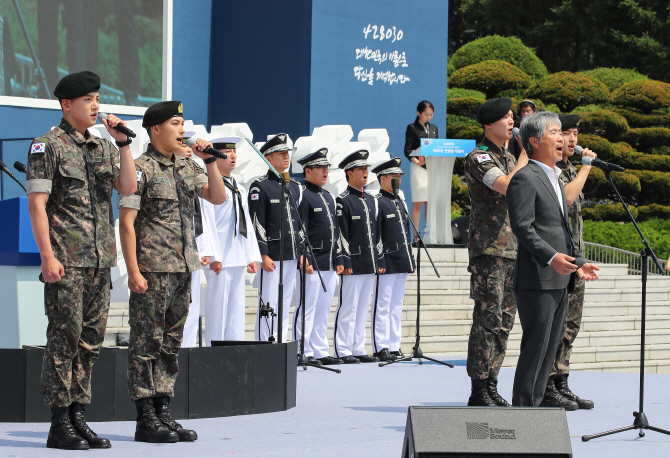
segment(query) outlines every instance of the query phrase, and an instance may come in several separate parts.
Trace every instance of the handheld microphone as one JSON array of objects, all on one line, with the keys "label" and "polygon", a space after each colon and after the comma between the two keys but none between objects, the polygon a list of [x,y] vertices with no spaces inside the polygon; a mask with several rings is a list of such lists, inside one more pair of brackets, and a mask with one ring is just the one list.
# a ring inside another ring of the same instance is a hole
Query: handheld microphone
[{"label": "handheld microphone", "polygon": [[27,170],[25,165],[18,161],[17,160],[14,164],[14,168],[19,172],[24,173],[24,174],[27,173]]},{"label": "handheld microphone", "polygon": [[513,135],[513,137],[517,137],[518,138],[519,136],[519,132],[520,134],[519,128],[515,127],[514,127],[512,131]]},{"label": "handheld microphone", "polygon": [[[203,150],[203,152],[220,159],[227,159],[227,155],[218,150],[215,149],[211,147],[208,147]],[[197,139],[193,137],[190,138],[186,140],[186,145],[192,148],[196,145],[196,141]]]},{"label": "handheld microphone", "polygon": [[621,172],[625,171],[625,168],[615,164],[605,162],[595,158],[586,157],[582,157],[581,162],[582,164],[590,166],[595,166],[605,171],[612,171]]},{"label": "handheld microphone", "polygon": [[0,171],[1,171],[7,174],[17,183],[23,188],[23,190],[27,192],[26,188],[23,185],[14,175],[7,167],[5,163],[4,162],[0,160]]},{"label": "handheld microphone", "polygon": [[[119,124],[112,128],[128,136],[129,137],[135,138],[136,134],[130,129],[123,125]],[[99,111],[98,116],[101,120],[107,120],[108,116],[108,114],[106,113],[100,112]]]},{"label": "handheld microphone", "polygon": [[396,199],[396,201],[399,197],[399,192],[400,180],[397,178],[392,178],[391,182],[393,191],[394,199]]}]

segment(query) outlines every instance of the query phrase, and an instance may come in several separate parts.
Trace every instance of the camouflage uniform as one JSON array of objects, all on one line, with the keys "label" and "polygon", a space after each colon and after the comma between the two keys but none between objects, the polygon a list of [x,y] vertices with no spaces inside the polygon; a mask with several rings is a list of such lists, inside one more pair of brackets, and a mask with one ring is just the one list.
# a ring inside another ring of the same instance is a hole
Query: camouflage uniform
[{"label": "camouflage uniform", "polygon": [[27,193],[50,193],[46,208],[51,246],[55,257],[64,267],[65,274],[59,282],[44,284],[45,312],[48,318],[47,339],[42,368],[41,388],[46,404],[64,408],[74,402],[88,405],[91,401],[90,375],[104,339],[110,300],[110,267],[116,266],[116,249],[113,214],[111,200],[114,183],[119,173],[119,152],[108,140],[92,136],[88,132],[83,136],[63,119],[60,125],[41,137],[35,139],[30,148],[27,165]]},{"label": "camouflage uniform", "polygon": [[516,161],[506,148],[502,150],[485,137],[465,159],[464,166],[471,204],[471,209],[468,242],[469,262],[468,270],[471,274],[470,296],[475,302],[472,325],[468,346],[467,373],[473,379],[497,378],[501,366],[505,356],[508,338],[513,325],[516,312],[516,302],[513,289],[513,276],[517,245],[517,241],[511,230],[505,196],[492,190],[494,179],[508,174],[515,168]]},{"label": "camouflage uniform", "polygon": [[[561,375],[569,373],[569,360],[571,355],[573,343],[576,338],[581,326],[585,289],[585,281],[577,278],[574,290],[569,297],[565,331],[562,340],[560,341],[553,367],[550,375]],[[570,224],[578,251],[584,253],[583,228],[583,221],[581,207],[581,201],[584,197],[582,192],[568,208],[568,213]],[[563,171],[559,177],[565,186],[577,177],[577,169],[569,162],[559,161],[556,165]]]},{"label": "camouflage uniform", "polygon": [[173,389],[178,371],[177,357],[183,337],[183,330],[190,304],[191,272],[200,268],[198,253],[194,233],[194,196],[201,196],[202,190],[207,183],[207,177],[202,169],[189,158],[178,156],[168,159],[149,144],[146,152],[135,161],[138,181],[136,194],[129,196],[119,196],[119,208],[130,208],[139,210],[134,225],[136,237],[136,251],[138,266],[148,285],[147,291],[141,295],[131,291],[129,306],[130,328],[128,383],[130,397],[134,400],[152,397],[173,396]]}]

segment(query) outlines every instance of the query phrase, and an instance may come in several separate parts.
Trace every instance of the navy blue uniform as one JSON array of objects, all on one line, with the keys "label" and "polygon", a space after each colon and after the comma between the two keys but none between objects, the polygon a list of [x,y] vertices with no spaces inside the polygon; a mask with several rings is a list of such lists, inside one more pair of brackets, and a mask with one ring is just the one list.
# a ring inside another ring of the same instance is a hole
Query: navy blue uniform
[{"label": "navy blue uniform", "polygon": [[[416,266],[411,247],[412,234],[407,216],[405,210],[396,206],[393,194],[383,190],[382,189],[377,197],[378,211],[378,218],[380,221],[383,252],[386,269],[386,274],[405,273],[410,273],[414,272]],[[399,199],[397,202],[398,206],[406,204]]]},{"label": "navy blue uniform", "polygon": [[[280,262],[280,218],[282,193],[280,180],[273,172],[260,177],[251,184],[248,198],[250,214],[256,234],[261,255],[268,255],[273,261]],[[301,250],[297,215],[288,197],[286,201],[284,229],[284,261],[298,259]],[[289,190],[296,203],[300,204],[301,190],[301,185],[292,179],[289,184]]]},{"label": "navy blue uniform", "polygon": [[303,224],[307,231],[309,240],[313,248],[317,266],[322,271],[328,271],[335,270],[335,266],[343,264],[341,251],[341,244],[339,240],[339,228],[336,213],[335,197],[324,189],[305,180],[302,199],[299,209]]},{"label": "navy blue uniform", "polygon": [[380,222],[377,216],[376,202],[374,197],[349,185],[346,190],[337,197],[337,213],[340,230],[340,239],[343,251],[343,264],[345,269],[353,268],[353,275],[372,274],[376,273],[378,269],[386,267],[382,250],[382,243],[380,233]]}]

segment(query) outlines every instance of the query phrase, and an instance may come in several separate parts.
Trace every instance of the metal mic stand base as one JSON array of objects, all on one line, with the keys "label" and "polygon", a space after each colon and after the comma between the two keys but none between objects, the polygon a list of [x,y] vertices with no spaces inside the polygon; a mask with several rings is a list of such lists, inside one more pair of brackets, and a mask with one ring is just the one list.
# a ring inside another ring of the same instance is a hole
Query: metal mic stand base
[{"label": "metal mic stand base", "polygon": [[307,370],[307,366],[330,371],[337,373],[341,373],[341,369],[336,369],[313,363],[309,362],[308,359],[304,353],[301,353],[298,358],[297,366],[302,366],[303,370]]},{"label": "metal mic stand base", "polygon": [[635,419],[633,425],[609,431],[592,435],[586,435],[582,436],[582,441],[586,442],[592,439],[627,431],[637,429],[639,429],[638,437],[644,437],[645,435],[644,429],[646,429],[658,432],[663,434],[670,435],[670,431],[665,430],[649,425],[646,415],[643,413],[637,412],[633,412]]},{"label": "metal mic stand base", "polygon": [[419,360],[419,364],[422,365],[423,363],[422,359],[424,359],[453,368],[455,368],[453,364],[448,363],[429,357],[425,356],[419,346],[414,346],[413,350],[411,355],[392,361],[388,361],[383,363],[379,363],[379,367],[383,367],[387,365],[404,361],[412,361],[413,358],[417,358]]}]

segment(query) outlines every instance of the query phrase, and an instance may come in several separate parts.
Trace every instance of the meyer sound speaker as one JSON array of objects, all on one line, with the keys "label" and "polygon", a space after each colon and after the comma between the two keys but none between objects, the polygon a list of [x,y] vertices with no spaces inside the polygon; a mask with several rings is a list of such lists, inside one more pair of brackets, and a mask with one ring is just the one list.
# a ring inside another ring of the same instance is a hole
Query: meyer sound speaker
[{"label": "meyer sound speaker", "polygon": [[572,453],[570,438],[565,411],[559,408],[473,407],[422,407],[410,406],[408,410],[407,422],[401,458],[491,457],[520,458],[572,458]]}]

